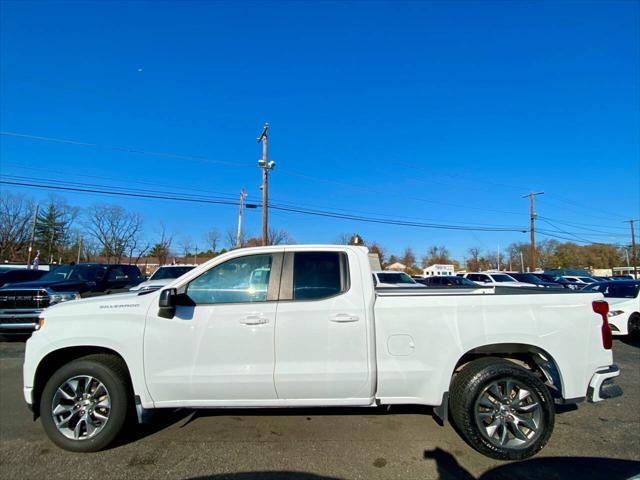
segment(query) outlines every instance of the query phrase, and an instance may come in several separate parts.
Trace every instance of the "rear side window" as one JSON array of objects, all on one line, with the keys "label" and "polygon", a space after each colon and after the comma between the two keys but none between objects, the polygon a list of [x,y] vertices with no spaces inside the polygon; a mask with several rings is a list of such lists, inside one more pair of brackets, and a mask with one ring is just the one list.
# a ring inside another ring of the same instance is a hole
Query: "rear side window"
[{"label": "rear side window", "polygon": [[346,269],[346,256],[338,252],[296,252],[294,257],[293,274],[293,300],[317,300],[334,296],[347,290],[348,276]]},{"label": "rear side window", "polygon": [[115,267],[111,268],[108,274],[107,280],[110,281],[118,281],[127,280],[128,278],[122,267],[118,266],[119,267]]},{"label": "rear side window", "polygon": [[140,270],[135,266],[127,265],[123,265],[122,267],[124,272],[127,276],[129,280],[136,280],[140,279],[141,275]]}]

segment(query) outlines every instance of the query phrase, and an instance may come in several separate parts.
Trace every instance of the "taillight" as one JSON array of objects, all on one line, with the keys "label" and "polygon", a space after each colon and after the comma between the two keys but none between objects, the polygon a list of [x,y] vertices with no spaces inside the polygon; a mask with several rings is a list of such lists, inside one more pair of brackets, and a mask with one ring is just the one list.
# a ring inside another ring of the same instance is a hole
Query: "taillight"
[{"label": "taillight", "polygon": [[601,329],[602,335],[602,341],[604,349],[608,350],[612,348],[612,333],[611,328],[608,322],[608,318],[609,306],[606,301],[593,301],[592,304],[593,311],[602,316],[603,322]]}]

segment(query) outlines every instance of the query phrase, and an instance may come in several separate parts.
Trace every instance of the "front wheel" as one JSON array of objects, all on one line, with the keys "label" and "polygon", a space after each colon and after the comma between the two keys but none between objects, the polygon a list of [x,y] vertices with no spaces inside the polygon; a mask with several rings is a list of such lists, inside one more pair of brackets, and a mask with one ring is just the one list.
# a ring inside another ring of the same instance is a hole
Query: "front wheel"
[{"label": "front wheel", "polygon": [[464,439],[475,449],[487,456],[502,460],[521,460],[532,456],[542,449],[550,437],[554,424],[554,412],[553,401],[547,388],[541,380],[526,369],[504,359],[493,357],[487,357],[470,363],[454,378],[451,389],[450,402],[452,420]]},{"label": "front wheel", "polygon": [[114,440],[123,429],[130,403],[126,368],[119,358],[104,354],[97,354],[80,358],[65,365],[55,372],[44,387],[40,401],[40,411],[44,430],[52,441],[63,449],[76,452],[94,452],[105,448]]},{"label": "front wheel", "polygon": [[628,321],[628,334],[630,337],[640,339],[640,313],[633,313],[630,317]]}]

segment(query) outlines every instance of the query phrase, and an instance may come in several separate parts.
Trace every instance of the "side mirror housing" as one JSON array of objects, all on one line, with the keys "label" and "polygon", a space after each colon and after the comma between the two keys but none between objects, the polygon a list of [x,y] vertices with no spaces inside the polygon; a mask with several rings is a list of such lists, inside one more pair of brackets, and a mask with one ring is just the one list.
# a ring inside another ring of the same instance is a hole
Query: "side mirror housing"
[{"label": "side mirror housing", "polygon": [[175,316],[176,308],[176,302],[177,292],[175,288],[167,289],[161,291],[159,299],[159,307],[158,316],[165,318],[171,319]]}]

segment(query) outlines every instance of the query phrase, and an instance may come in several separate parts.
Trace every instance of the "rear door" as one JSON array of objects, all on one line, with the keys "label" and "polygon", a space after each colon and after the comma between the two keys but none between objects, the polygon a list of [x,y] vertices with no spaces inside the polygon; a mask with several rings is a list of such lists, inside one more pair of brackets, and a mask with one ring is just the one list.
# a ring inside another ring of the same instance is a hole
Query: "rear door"
[{"label": "rear door", "polygon": [[302,404],[316,401],[327,404],[330,399],[342,400],[351,399],[354,404],[367,403],[373,389],[368,358],[367,325],[367,315],[360,276],[350,276],[350,269],[359,273],[357,257],[350,252],[337,251],[298,251],[285,253],[279,299],[276,317],[275,348],[276,361],[274,379],[278,398]]}]

